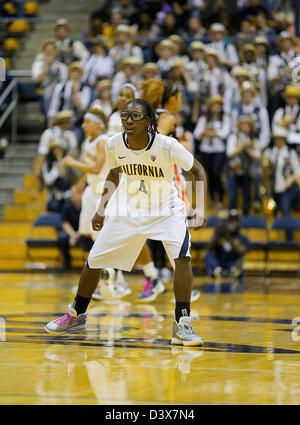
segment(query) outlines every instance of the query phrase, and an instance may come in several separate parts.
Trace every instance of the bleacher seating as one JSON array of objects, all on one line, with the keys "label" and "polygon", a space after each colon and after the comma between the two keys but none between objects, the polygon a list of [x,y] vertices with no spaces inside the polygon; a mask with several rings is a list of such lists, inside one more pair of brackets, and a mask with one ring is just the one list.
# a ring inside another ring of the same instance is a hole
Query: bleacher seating
[{"label": "bleacher seating", "polygon": [[60,252],[58,246],[58,233],[62,226],[61,217],[59,213],[47,212],[37,217],[31,228],[29,237],[26,241],[27,249],[27,259],[34,267],[34,263],[40,263],[43,259],[43,263],[50,264],[49,262],[54,260],[55,264],[60,262],[59,261]]},{"label": "bleacher seating", "polygon": [[267,263],[269,272],[280,271],[291,272],[292,271],[300,272],[300,220],[295,217],[287,216],[283,216],[274,219],[271,226],[269,234],[268,253]]},{"label": "bleacher seating", "polygon": [[[286,218],[282,217],[275,219],[269,227],[265,218],[261,216],[245,216],[241,218],[241,233],[245,235],[251,243],[250,248],[245,257],[245,272],[257,273],[262,272],[265,274],[273,272],[293,272],[299,273],[300,269],[300,220],[295,217],[290,217]],[[216,223],[216,216],[208,217],[208,223],[206,228],[196,231],[191,229],[192,243],[192,250],[194,255],[193,264],[198,270],[203,271],[203,267],[202,260],[205,254],[207,244],[211,237],[214,231],[214,226]],[[287,241],[285,230],[288,228],[294,231],[293,241]]]},{"label": "bleacher seating", "polygon": [[267,223],[264,217],[253,215],[242,217],[241,222],[241,233],[248,238],[251,243],[251,249],[246,253],[245,258],[245,265],[246,271],[260,270],[266,273],[267,267],[267,255],[268,233]]},{"label": "bleacher seating", "polygon": [[7,6],[5,10],[5,16],[0,16],[0,56],[4,58],[6,62],[6,68],[8,71],[11,67],[11,62],[16,52],[22,48],[23,43],[22,39],[26,36],[27,33],[33,29],[33,25],[30,21],[31,18],[35,18],[39,16],[39,6],[37,1],[33,1],[19,0],[15,6],[14,4],[7,2]]}]

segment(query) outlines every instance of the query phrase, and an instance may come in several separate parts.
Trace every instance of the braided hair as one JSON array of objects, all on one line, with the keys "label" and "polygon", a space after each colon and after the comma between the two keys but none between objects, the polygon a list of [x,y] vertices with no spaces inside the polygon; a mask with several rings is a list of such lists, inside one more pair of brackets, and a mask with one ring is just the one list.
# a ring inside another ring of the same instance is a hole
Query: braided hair
[{"label": "braided hair", "polygon": [[157,120],[157,116],[152,107],[150,103],[143,99],[139,98],[137,99],[133,99],[128,102],[127,105],[128,107],[128,105],[133,103],[138,104],[142,106],[145,112],[145,113],[150,120],[151,121],[150,126],[150,130],[151,134],[157,133],[157,126],[158,128]]}]

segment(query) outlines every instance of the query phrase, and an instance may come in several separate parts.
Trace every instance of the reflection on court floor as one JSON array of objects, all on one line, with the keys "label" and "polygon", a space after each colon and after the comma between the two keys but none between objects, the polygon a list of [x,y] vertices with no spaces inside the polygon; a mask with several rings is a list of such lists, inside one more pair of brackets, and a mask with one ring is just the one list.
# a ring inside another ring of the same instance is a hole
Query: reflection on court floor
[{"label": "reflection on court floor", "polygon": [[121,302],[117,303],[92,302],[88,312],[88,329],[59,336],[48,335],[44,330],[45,323],[62,314],[73,297],[71,289],[78,279],[77,274],[62,276],[47,274],[0,274],[0,280],[0,377],[0,404],[195,404],[295,404],[300,402],[300,330],[298,336],[299,302],[298,281],[294,279],[274,280],[267,294],[258,280],[241,285],[224,282],[217,285],[202,278],[195,279],[195,285],[201,289],[201,296],[192,306],[191,313],[194,327],[204,340],[204,347],[188,348],[170,345],[171,329],[174,315],[170,282],[167,291],[151,304],[139,304],[136,298],[143,284],[138,276],[127,277],[134,293]]}]

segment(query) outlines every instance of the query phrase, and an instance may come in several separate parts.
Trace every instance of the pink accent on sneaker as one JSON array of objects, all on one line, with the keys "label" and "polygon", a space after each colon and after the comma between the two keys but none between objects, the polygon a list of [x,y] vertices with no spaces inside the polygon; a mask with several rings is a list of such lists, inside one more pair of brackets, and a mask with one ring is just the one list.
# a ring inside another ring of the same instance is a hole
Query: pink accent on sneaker
[{"label": "pink accent on sneaker", "polygon": [[68,326],[68,330],[72,325],[72,324],[76,318],[72,317],[69,312],[66,312],[61,318],[56,320],[55,323],[58,323],[56,324],[60,325],[64,324],[67,320],[69,321]]},{"label": "pink accent on sneaker", "polygon": [[144,282],[143,294],[146,295],[151,291],[152,285],[152,281],[149,279],[145,279]]}]

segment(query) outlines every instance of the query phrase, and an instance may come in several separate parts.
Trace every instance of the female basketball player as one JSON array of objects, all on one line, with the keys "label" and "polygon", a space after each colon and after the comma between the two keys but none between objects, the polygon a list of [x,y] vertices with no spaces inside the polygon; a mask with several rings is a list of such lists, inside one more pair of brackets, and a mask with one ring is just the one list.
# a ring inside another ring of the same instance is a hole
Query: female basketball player
[{"label": "female basketball player", "polygon": [[[186,227],[185,206],[176,189],[173,178],[173,168],[176,163],[190,173],[197,191],[197,196],[201,196],[202,205],[195,208],[194,223],[195,228],[203,227],[206,223],[205,208],[207,182],[203,167],[177,140],[157,133],[157,123],[154,111],[149,103],[142,99],[136,99],[129,102],[121,115],[125,132],[108,139],[106,154],[110,170],[105,183],[103,193],[97,211],[92,220],[92,226],[95,231],[100,231],[81,274],[77,294],[72,304],[62,317],[47,324],[45,328],[50,333],[61,334],[74,329],[83,329],[87,327],[86,312],[92,295],[97,286],[101,268],[108,267],[131,270],[147,238],[151,239],[162,240],[175,272],[174,278],[175,310],[175,318],[171,343],[187,346],[202,345],[203,341],[193,330],[190,321],[190,299],[193,280],[190,253],[190,235]],[[157,197],[157,185],[162,185],[164,189]]]},{"label": "female basketball player", "polygon": [[[158,272],[153,263],[149,246],[145,244],[137,260],[137,264],[141,264],[145,277],[142,291],[138,298],[142,302],[151,302],[155,300],[157,296],[165,290],[165,287],[158,277]],[[122,131],[122,122],[120,116],[120,114],[123,110],[128,102],[136,97],[137,91],[136,87],[130,83],[126,83],[121,88],[117,100],[117,110],[109,117],[108,132],[108,136],[113,136]]]}]

